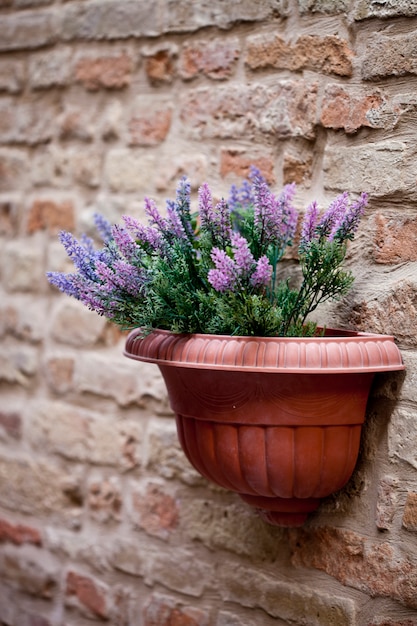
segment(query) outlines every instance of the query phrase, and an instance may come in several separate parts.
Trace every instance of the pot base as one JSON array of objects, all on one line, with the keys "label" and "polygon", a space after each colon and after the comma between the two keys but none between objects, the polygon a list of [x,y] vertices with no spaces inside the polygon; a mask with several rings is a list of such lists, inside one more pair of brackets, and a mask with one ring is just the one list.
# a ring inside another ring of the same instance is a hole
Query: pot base
[{"label": "pot base", "polygon": [[273,498],[243,494],[239,494],[242,500],[257,510],[258,513],[263,520],[272,525],[283,527],[293,527],[302,526],[308,517],[310,513],[317,509],[320,503],[320,498],[307,498],[303,499],[295,498]]}]

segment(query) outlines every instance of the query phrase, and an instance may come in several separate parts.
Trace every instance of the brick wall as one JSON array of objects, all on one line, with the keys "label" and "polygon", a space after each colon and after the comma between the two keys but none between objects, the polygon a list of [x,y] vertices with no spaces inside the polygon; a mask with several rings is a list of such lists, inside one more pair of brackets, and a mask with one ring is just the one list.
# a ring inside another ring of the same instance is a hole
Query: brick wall
[{"label": "brick wall", "polygon": [[[416,217],[417,3],[413,0],[269,0],[229,2],[218,0],[0,0],[0,624],[8,626],[83,626],[104,621],[115,626],[413,626],[417,625],[417,234]],[[321,313],[334,324],[396,335],[408,372],[379,377],[370,402],[361,458],[353,479],[341,493],[325,502],[304,528],[286,531],[264,525],[237,497],[210,486],[191,469],[178,446],[172,417],[157,369],[129,361],[122,356],[123,336],[106,322],[50,288],[43,273],[68,267],[55,235],[61,229],[90,230],[94,210],[116,221],[123,212],[141,216],[143,196],[170,197],[180,174],[187,172],[195,189],[207,179],[219,194],[247,173],[250,162],[257,164],[274,187],[296,180],[300,208],[314,195],[324,201],[342,190],[371,192],[371,202],[348,263],[358,276],[349,299]]]}]

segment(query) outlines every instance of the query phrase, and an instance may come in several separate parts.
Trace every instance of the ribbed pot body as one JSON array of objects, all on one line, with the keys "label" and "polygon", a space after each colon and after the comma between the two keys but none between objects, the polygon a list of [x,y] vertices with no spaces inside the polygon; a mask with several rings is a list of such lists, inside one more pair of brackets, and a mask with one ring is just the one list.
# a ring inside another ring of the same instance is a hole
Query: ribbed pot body
[{"label": "ribbed pot body", "polygon": [[248,503],[257,508],[268,522],[281,525],[300,525],[323,498],[344,486],[350,477],[356,464],[369,391],[375,372],[403,368],[400,355],[391,338],[383,337],[383,341],[370,341],[369,336],[356,333],[342,333],[341,347],[335,338],[299,339],[230,338],[202,335],[176,336],[161,330],[144,339],[138,339],[135,333],[127,341],[126,354],[132,358],[157,363],[165,380],[172,408],[175,412],[180,443],[191,464],[206,478],[223,487],[235,491]]}]

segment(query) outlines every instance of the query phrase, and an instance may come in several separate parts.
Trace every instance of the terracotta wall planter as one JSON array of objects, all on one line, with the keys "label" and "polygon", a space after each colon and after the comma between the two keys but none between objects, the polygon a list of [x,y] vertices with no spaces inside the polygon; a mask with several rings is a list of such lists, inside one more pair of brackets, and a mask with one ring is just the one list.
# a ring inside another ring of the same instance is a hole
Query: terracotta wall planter
[{"label": "terracotta wall planter", "polygon": [[166,383],[171,405],[175,413],[179,438],[184,451],[193,466],[204,476],[215,483],[238,493],[244,501],[256,508],[268,523],[290,526],[302,524],[310,512],[317,508],[321,499],[344,486],[352,474],[358,455],[361,430],[371,383],[376,372],[404,369],[399,351],[390,336],[327,330],[325,337],[303,338],[263,338],[202,335],[176,335],[166,331],[156,330],[144,338],[139,338],[139,331],[132,331],[127,340],[125,353],[128,357],[158,364]]}]

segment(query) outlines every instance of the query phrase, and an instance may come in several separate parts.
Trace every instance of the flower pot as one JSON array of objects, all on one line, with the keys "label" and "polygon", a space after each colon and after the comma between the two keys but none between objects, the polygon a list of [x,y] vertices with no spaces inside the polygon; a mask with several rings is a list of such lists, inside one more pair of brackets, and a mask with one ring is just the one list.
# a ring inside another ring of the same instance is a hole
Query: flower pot
[{"label": "flower pot", "polygon": [[376,372],[404,369],[399,351],[391,336],[327,330],[324,337],[292,338],[264,338],[203,335],[178,335],[158,329],[142,339],[138,329],[128,336],[125,353],[130,358],[157,364],[165,380],[172,408],[175,413],[180,443],[191,464],[206,478],[223,487],[237,492],[244,501],[257,509],[265,520],[272,524],[290,526],[302,524],[323,498],[343,487],[351,476],[358,456],[361,430],[371,383]]}]

